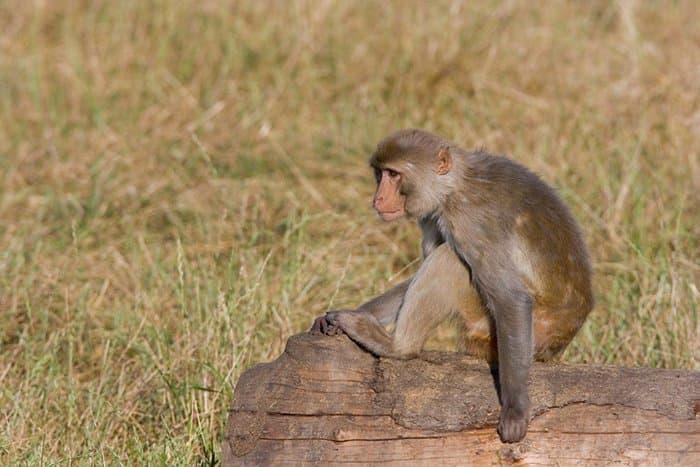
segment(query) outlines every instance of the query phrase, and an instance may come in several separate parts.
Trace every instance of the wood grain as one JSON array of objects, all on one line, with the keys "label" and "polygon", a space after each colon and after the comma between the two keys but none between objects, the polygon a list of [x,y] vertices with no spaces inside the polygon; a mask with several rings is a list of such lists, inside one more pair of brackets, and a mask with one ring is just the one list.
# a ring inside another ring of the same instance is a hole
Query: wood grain
[{"label": "wood grain", "polygon": [[337,465],[342,464],[433,465],[700,465],[700,373],[661,369],[534,364],[530,382],[533,416],[525,441],[511,445],[501,444],[495,429],[500,411],[494,379],[487,364],[459,354],[427,353],[413,360],[376,359],[344,336],[327,337],[302,334],[290,338],[284,353],[274,362],[258,365],[241,375],[229,416],[227,434],[223,444],[223,465]]}]

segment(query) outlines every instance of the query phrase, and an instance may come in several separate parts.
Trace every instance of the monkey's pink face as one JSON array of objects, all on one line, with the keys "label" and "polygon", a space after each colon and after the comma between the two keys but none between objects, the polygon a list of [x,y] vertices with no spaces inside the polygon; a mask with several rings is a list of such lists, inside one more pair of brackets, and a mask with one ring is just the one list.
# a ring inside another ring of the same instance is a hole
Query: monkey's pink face
[{"label": "monkey's pink face", "polygon": [[385,221],[392,221],[400,218],[406,215],[405,207],[406,197],[400,193],[401,178],[402,174],[391,169],[380,169],[376,168],[375,173],[377,181],[377,187],[373,201],[373,206],[380,216]]}]

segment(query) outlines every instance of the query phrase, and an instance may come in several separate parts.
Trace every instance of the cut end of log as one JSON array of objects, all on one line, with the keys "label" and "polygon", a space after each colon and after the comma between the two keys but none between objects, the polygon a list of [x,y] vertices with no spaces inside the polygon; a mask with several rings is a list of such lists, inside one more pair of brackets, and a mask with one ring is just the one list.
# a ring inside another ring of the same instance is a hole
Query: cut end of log
[{"label": "cut end of log", "polygon": [[501,444],[495,429],[500,409],[491,372],[487,364],[459,354],[431,352],[412,360],[376,359],[343,335],[334,337],[300,334],[290,338],[283,354],[275,361],[256,366],[242,374],[235,391],[223,447],[223,465],[309,464],[325,465],[336,462],[365,464],[448,465],[522,463],[569,464],[647,463],[665,465],[700,465],[700,373],[670,370],[534,364],[529,385],[533,416],[525,441],[512,445]]}]

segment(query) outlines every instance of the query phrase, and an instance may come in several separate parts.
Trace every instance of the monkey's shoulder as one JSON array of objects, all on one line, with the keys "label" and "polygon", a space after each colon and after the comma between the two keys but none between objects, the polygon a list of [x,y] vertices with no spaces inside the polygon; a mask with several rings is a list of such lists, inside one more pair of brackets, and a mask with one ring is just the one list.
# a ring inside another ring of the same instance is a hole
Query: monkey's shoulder
[{"label": "monkey's shoulder", "polygon": [[504,184],[513,188],[520,188],[525,187],[537,189],[548,188],[548,185],[541,179],[539,175],[521,163],[508,156],[493,154],[479,151],[471,154],[476,156],[470,166],[474,173],[491,182]]}]

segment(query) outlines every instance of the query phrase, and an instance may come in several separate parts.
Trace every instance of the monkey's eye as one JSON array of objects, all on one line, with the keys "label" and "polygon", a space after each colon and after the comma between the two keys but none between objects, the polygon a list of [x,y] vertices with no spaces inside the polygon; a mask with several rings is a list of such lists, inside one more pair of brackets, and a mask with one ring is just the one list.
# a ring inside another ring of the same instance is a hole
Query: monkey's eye
[{"label": "monkey's eye", "polygon": [[374,175],[377,183],[379,183],[381,179],[382,175],[382,171],[380,169],[376,168],[374,170]]},{"label": "monkey's eye", "polygon": [[387,173],[391,178],[395,178],[395,177],[399,176],[399,174],[398,172],[391,169],[386,169]]}]

